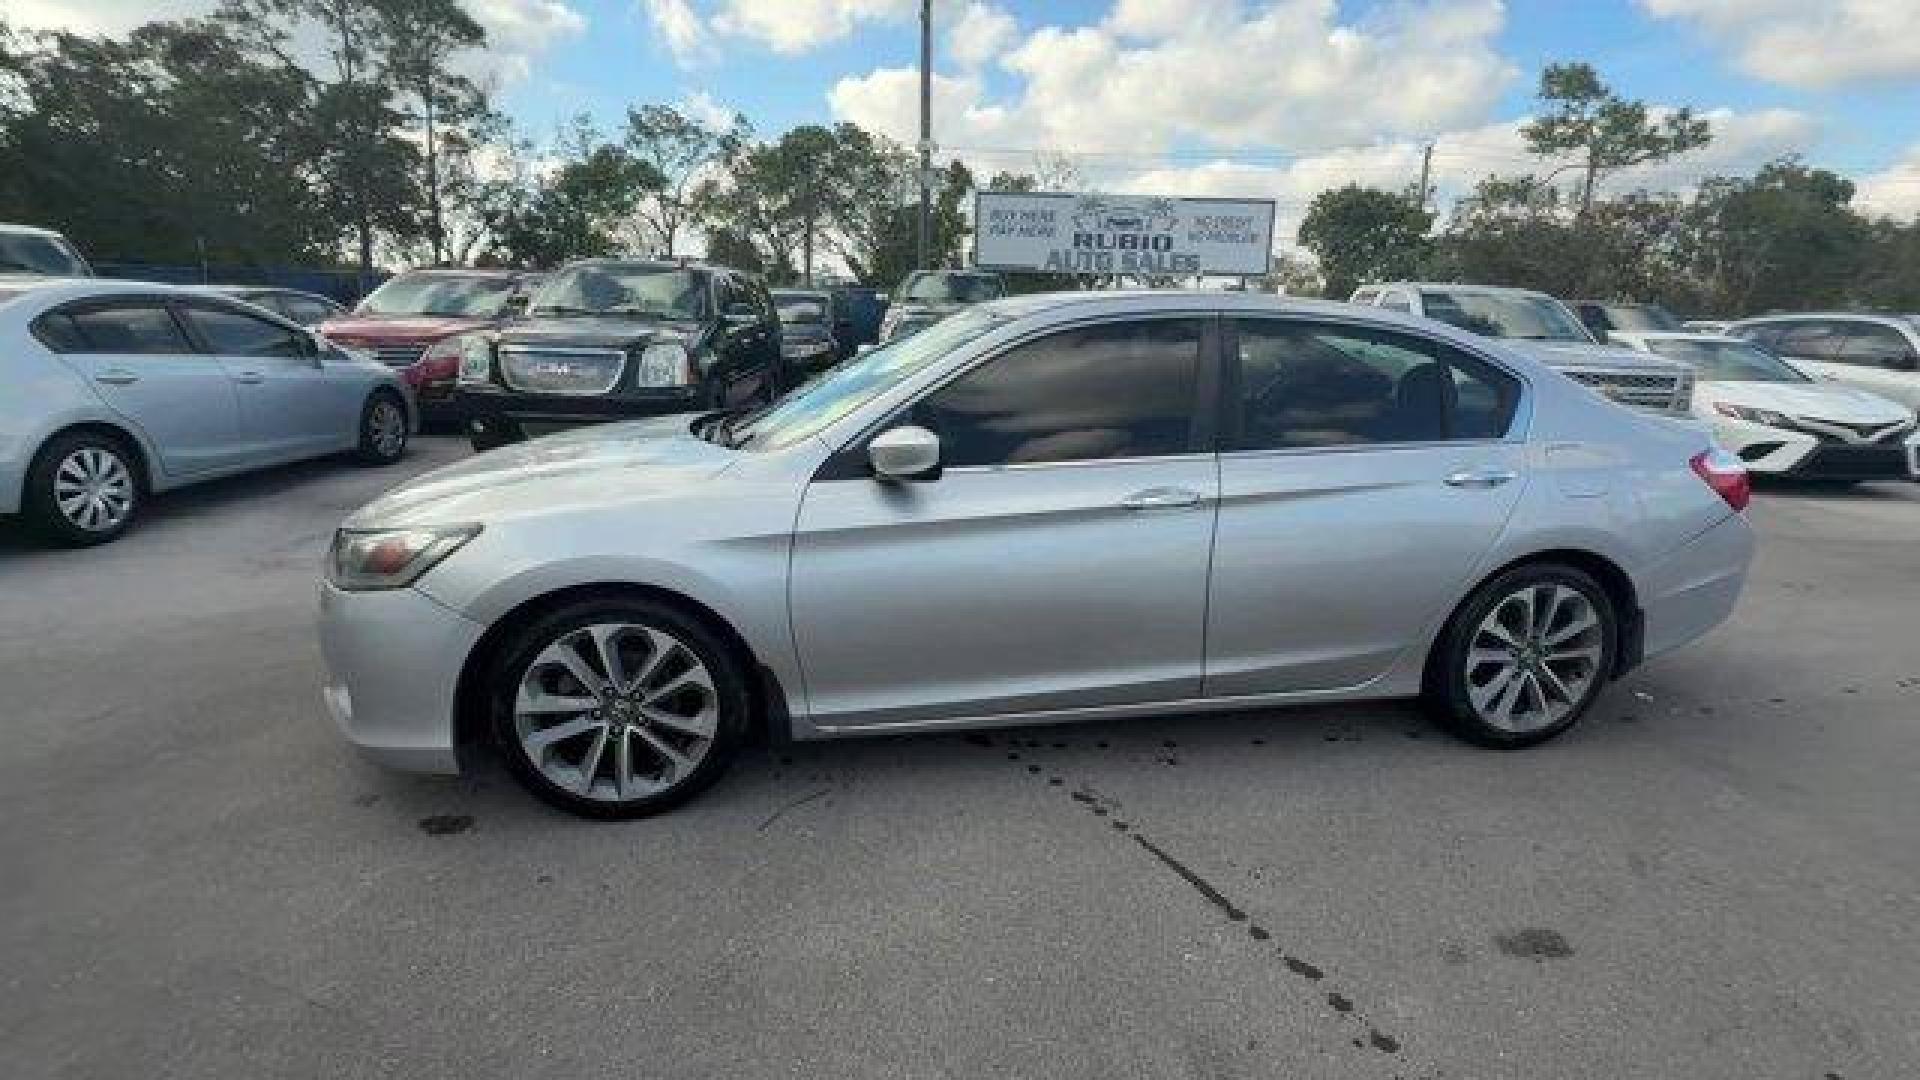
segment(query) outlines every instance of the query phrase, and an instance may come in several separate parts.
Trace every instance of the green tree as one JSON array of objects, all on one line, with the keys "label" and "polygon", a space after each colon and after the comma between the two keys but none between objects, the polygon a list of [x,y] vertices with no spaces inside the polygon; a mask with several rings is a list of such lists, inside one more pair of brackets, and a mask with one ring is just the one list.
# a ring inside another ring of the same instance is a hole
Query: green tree
[{"label": "green tree", "polygon": [[1350,183],[1342,188],[1323,191],[1314,198],[1298,230],[1298,241],[1318,258],[1327,296],[1344,298],[1362,283],[1411,276],[1420,265],[1428,248],[1427,235],[1433,216],[1406,196]]},{"label": "green tree", "polygon": [[1850,303],[1866,270],[1873,230],[1869,222],[1851,207],[1854,183],[1830,171],[1808,167],[1790,156],[1767,164],[1752,178],[1716,178],[1701,185],[1690,219],[1689,245],[1693,271],[1701,278],[1716,314],[1747,315],[1778,308],[1802,310]]},{"label": "green tree", "polygon": [[744,116],[736,113],[729,127],[719,128],[702,123],[669,105],[650,104],[628,111],[623,144],[628,154],[648,167],[659,177],[658,185],[645,192],[636,209],[639,219],[660,245],[663,256],[674,258],[679,235],[700,216],[703,183],[720,163],[735,154],[752,135]]},{"label": "green tree", "polygon": [[0,79],[10,86],[0,97],[0,218],[59,226],[93,257],[107,261],[240,262],[331,261],[336,223],[310,192],[319,141],[306,121],[315,102],[307,81],[251,52],[216,23],[185,21],[149,24],[120,41],[69,35],[0,35]]},{"label": "green tree", "polygon": [[1645,103],[1621,98],[1603,82],[1591,64],[1551,64],[1543,70],[1537,97],[1549,109],[1521,129],[1530,151],[1541,156],[1577,155],[1584,173],[1580,206],[1583,213],[1592,207],[1598,181],[1607,174],[1642,163],[1663,160],[1707,144],[1711,139],[1711,124],[1682,107],[1653,122]]},{"label": "green tree", "polygon": [[443,175],[447,153],[442,141],[452,140],[455,155],[462,153],[463,132],[472,125],[485,124],[489,113],[486,97],[471,80],[451,67],[459,55],[485,46],[485,31],[453,0],[379,0],[387,45],[384,74],[410,97],[421,123],[425,227],[434,265],[444,262],[446,251]]},{"label": "green tree", "polygon": [[500,246],[509,260],[523,265],[554,266],[571,259],[620,254],[623,226],[632,219],[645,194],[660,187],[660,178],[650,165],[633,157],[623,145],[605,142],[584,115],[572,121],[558,142],[562,164],[512,201],[499,226]]}]

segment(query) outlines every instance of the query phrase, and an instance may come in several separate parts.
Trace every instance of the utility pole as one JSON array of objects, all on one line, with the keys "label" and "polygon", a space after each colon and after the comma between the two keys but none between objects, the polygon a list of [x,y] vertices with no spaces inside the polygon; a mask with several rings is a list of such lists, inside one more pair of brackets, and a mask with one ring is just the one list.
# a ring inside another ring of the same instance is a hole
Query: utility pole
[{"label": "utility pole", "polygon": [[1423,157],[1418,190],[1419,199],[1418,204],[1423,211],[1427,208],[1430,190],[1429,185],[1432,160],[1435,144],[1430,141],[1423,150]]},{"label": "utility pole", "polygon": [[919,190],[916,269],[929,270],[929,246],[930,190],[928,179],[931,169],[931,125],[930,108],[931,86],[931,0],[920,0],[920,103],[919,166],[916,185]]}]

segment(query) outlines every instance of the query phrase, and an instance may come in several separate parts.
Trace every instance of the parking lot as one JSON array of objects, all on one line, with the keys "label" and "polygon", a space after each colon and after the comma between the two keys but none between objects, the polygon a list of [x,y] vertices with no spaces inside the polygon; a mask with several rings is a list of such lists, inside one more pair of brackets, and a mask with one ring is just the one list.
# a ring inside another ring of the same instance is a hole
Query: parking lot
[{"label": "parking lot", "polygon": [[541,807],[498,773],[445,781],[387,773],[352,756],[325,718],[313,626],[314,577],[330,531],[344,513],[405,476],[466,453],[464,441],[428,439],[391,470],[360,470],[325,461],[168,496],[124,541],[94,550],[47,551],[0,531],[0,685],[7,688],[0,831],[0,1033],[8,1077],[521,1076],[1895,1077],[1920,1061],[1920,698],[1919,485],[1764,490],[1752,510],[1762,545],[1744,601],[1730,625],[1630,676],[1569,737],[1521,754],[1479,751],[1440,735],[1407,706],[1319,709],[753,750],[709,795],[664,818],[593,825]]}]

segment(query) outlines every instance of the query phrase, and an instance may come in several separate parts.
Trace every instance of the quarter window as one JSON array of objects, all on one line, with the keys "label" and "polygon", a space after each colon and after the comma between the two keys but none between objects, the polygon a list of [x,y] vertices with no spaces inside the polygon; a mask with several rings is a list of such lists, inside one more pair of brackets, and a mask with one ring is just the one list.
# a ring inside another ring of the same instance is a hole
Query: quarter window
[{"label": "quarter window", "polygon": [[1236,363],[1229,399],[1231,449],[1257,450],[1500,438],[1509,430],[1519,395],[1519,383],[1511,376],[1448,345],[1420,337],[1362,328],[1279,320],[1239,320],[1236,325]]},{"label": "quarter window", "polygon": [[198,307],[188,309],[188,316],[199,335],[206,341],[210,351],[216,355],[296,357],[306,355],[310,346],[301,334],[284,326],[233,310]]},{"label": "quarter window", "polygon": [[1913,352],[1904,335],[1892,327],[1874,323],[1859,322],[1848,325],[1844,336],[1829,359],[1832,363],[1862,366],[1903,368],[1913,359]]},{"label": "quarter window", "polygon": [[52,340],[70,342],[76,352],[127,354],[180,354],[192,351],[189,343],[165,305],[157,301],[96,306],[68,311],[72,334],[52,316],[43,318],[41,325],[54,336]]},{"label": "quarter window", "polygon": [[1203,322],[1194,318],[1105,323],[1056,333],[1008,350],[923,399],[912,410],[913,422],[928,427],[941,437],[943,463],[956,467],[1043,463],[1174,455],[1193,451]]}]

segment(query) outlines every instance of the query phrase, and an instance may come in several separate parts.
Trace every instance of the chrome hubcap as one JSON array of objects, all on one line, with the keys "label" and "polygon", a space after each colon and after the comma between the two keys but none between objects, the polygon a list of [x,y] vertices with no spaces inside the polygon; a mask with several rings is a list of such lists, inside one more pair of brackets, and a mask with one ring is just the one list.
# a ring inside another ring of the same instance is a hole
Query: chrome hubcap
[{"label": "chrome hubcap", "polygon": [[54,500],[62,515],[75,526],[93,532],[109,531],[123,523],[132,511],[135,495],[134,483],[127,467],[115,453],[101,447],[81,447],[64,458],[55,471],[53,485]]},{"label": "chrome hubcap", "polygon": [[621,801],[663,792],[689,777],[711,750],[718,725],[718,705],[711,674],[690,646],[669,632],[633,623],[606,623],[584,627],[558,637],[538,654],[521,680],[514,709],[517,734],[529,760],[554,784],[587,798]]},{"label": "chrome hubcap", "polygon": [[393,456],[402,448],[405,436],[405,421],[399,409],[389,401],[382,399],[373,405],[369,418],[371,442],[376,451],[383,456]]},{"label": "chrome hubcap", "polygon": [[1476,713],[1493,728],[1516,733],[1534,732],[1561,721],[1583,701],[1598,678],[1604,643],[1602,624],[1590,600],[1578,591],[1562,584],[1529,585],[1510,594],[1493,607],[1477,629],[1469,645],[1465,675],[1469,700]]}]

